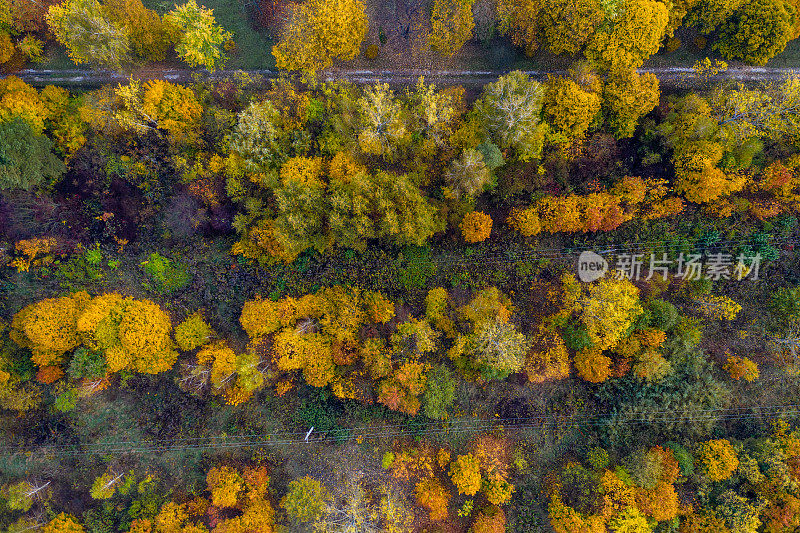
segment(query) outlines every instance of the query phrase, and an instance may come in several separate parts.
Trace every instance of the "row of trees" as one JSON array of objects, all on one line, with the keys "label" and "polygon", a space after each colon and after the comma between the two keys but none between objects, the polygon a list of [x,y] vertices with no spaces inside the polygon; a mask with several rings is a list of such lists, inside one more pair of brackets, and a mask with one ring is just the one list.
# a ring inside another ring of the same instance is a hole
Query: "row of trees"
[{"label": "row of trees", "polygon": [[[215,333],[200,313],[191,314],[174,327],[168,315],[155,303],[110,293],[91,298],[86,292],[43,300],[26,307],[13,316],[8,333],[16,348],[7,347],[2,365],[2,406],[24,412],[41,401],[41,387],[31,381],[34,374],[20,371],[20,360],[30,358],[38,384],[53,384],[56,410],[71,410],[79,399],[106,388],[119,371],[155,374],[176,368],[179,387],[197,396],[218,395],[229,405],[240,405],[266,386],[283,395],[301,381],[316,388],[329,387],[337,398],[376,403],[413,416],[422,411],[430,419],[445,419],[455,399],[456,372],[464,379],[481,384],[523,372],[531,384],[562,380],[573,374],[592,384],[625,377],[644,387],[678,378],[684,366],[696,364],[674,347],[698,344],[701,322],[733,321],[742,307],[726,296],[686,293],[677,300],[688,315],[683,317],[672,303],[658,299],[641,300],[638,288],[626,279],[606,278],[585,285],[566,275],[546,289],[550,293],[548,305],[531,316],[518,316],[510,298],[494,287],[485,288],[459,304],[441,287],[428,290],[419,317],[404,307],[399,309],[381,293],[338,285],[299,297],[246,301],[239,320],[250,341],[241,351]],[[800,312],[776,305],[774,328],[759,334],[773,344],[780,364],[792,364],[782,357],[781,339],[789,339]],[[735,379],[756,379],[759,367],[746,357],[730,354],[723,368]],[[794,301],[783,293],[776,293],[776,302]]]},{"label": "row of trees", "polygon": [[[791,143],[797,133],[796,114],[800,83],[794,78],[758,89],[718,87],[708,93],[669,98],[664,119],[637,130],[640,120],[659,102],[657,79],[631,70],[610,72],[604,78],[583,63],[564,77],[552,77],[540,84],[517,70],[488,85],[469,109],[460,88],[441,89],[423,82],[398,94],[384,84],[360,88],[343,82],[306,86],[278,80],[267,93],[253,92],[253,80],[244,75],[219,83],[187,87],[160,80],[109,87],[85,95],[74,95],[52,86],[38,91],[12,76],[0,81],[0,135],[4,148],[0,169],[0,188],[15,195],[20,189],[46,191],[62,186],[65,176],[78,185],[90,179],[77,176],[80,169],[106,161],[90,173],[105,175],[105,183],[121,179],[154,204],[162,203],[184,188],[206,211],[233,210],[233,227],[241,236],[233,252],[263,263],[294,260],[306,250],[363,249],[373,240],[400,246],[425,244],[449,226],[471,243],[485,240],[505,222],[528,237],[541,233],[610,231],[631,220],[646,220],[677,215],[694,203],[715,218],[737,214],[760,220],[798,211],[800,186],[796,173],[799,160]],[[670,160],[666,179],[623,175],[600,176],[592,190],[587,183],[557,183],[550,170],[553,160],[568,164],[585,145],[585,138],[608,133],[620,141],[634,137],[647,157]],[[506,203],[497,211],[476,208],[482,202]],[[157,158],[139,148],[148,143],[159,148]],[[491,220],[508,207],[511,215],[503,221]]]},{"label": "row of trees", "polygon": [[[135,63],[164,61],[172,48],[190,67],[201,67],[212,71],[222,66],[225,59],[223,45],[233,36],[216,24],[212,11],[190,0],[162,16],[144,6],[140,0],[75,0],[35,2],[22,0],[5,0],[0,6],[0,64],[9,61],[16,51],[30,60],[41,62],[44,45],[43,39],[53,37],[66,48],[71,59],[79,64],[90,64],[97,68],[130,69]],[[18,36],[15,43],[11,35]]]}]

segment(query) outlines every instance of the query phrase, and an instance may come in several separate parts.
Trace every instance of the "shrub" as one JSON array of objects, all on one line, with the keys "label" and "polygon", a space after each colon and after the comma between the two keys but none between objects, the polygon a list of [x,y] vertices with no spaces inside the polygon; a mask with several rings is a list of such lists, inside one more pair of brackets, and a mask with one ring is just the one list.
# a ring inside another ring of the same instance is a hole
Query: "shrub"
[{"label": "shrub", "polygon": [[649,302],[646,307],[646,310],[649,311],[650,317],[649,325],[662,331],[669,332],[675,325],[678,319],[678,312],[675,306],[669,302],[658,299]]},{"label": "shrub", "polygon": [[378,57],[380,49],[378,45],[372,44],[367,46],[365,56],[369,60],[374,60]]},{"label": "shrub", "polygon": [[168,294],[180,289],[187,285],[191,278],[187,267],[167,258],[162,256],[156,252],[151,254],[148,260],[141,264],[153,284],[152,287],[146,285],[146,287],[163,294]]},{"label": "shrub", "polygon": [[211,327],[205,321],[200,313],[195,313],[176,326],[174,334],[175,340],[179,348],[183,351],[189,351],[199,347],[207,343],[213,334]]}]

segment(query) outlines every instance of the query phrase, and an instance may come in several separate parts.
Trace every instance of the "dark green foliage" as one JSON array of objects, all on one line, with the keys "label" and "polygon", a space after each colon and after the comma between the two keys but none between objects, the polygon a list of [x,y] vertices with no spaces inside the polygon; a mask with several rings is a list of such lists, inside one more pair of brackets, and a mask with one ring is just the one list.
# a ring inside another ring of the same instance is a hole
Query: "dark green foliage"
[{"label": "dark green foliage", "polygon": [[455,382],[449,369],[443,365],[437,365],[427,374],[426,389],[423,398],[423,406],[425,414],[428,418],[435,419],[443,419],[447,417],[447,410],[453,403],[455,399]]},{"label": "dark green foliage", "polygon": [[339,425],[337,420],[342,412],[341,401],[334,397],[328,388],[319,388],[308,386],[303,387],[302,396],[299,406],[294,416],[296,423],[303,426],[306,430],[314,426],[315,432],[322,433],[338,429]]},{"label": "dark green foliage", "polygon": [[41,184],[53,181],[64,173],[66,168],[63,162],[51,152],[53,144],[47,137],[35,134],[27,123],[19,117],[8,121],[0,123],[0,190],[7,189],[21,189],[30,190],[35,188]]},{"label": "dark green foliage", "polygon": [[671,303],[660,299],[649,301],[646,307],[646,311],[649,312],[650,317],[649,326],[668,332],[675,326],[679,315],[675,306]]},{"label": "dark green foliage", "polygon": [[561,493],[564,503],[572,507],[581,513],[587,514],[591,514],[595,504],[597,478],[596,474],[577,463],[573,463],[562,470],[561,475]]},{"label": "dark green foliage", "polygon": [[800,287],[789,288],[787,287],[780,287],[770,296],[768,304],[769,316],[769,329],[776,331],[781,332],[787,329],[791,322],[800,318]]},{"label": "dark green foliage", "polygon": [[505,164],[505,160],[499,148],[494,143],[489,142],[479,145],[476,149],[483,154],[483,162],[490,171],[493,171],[497,168],[501,167]]},{"label": "dark green foliage", "polygon": [[593,344],[584,325],[579,323],[569,322],[564,327],[562,333],[565,344],[567,347],[573,350],[578,351],[582,349],[591,347]]},{"label": "dark green foliage", "polygon": [[101,353],[90,350],[84,347],[78,347],[75,351],[66,373],[73,379],[98,379],[104,377],[106,372],[105,360]]},{"label": "dark green foliage", "polygon": [[694,460],[690,452],[681,445],[674,442],[667,442],[664,446],[671,449],[676,460],[680,468],[681,475],[687,477],[691,475],[694,471]]},{"label": "dark green foliage", "polygon": [[143,265],[145,272],[153,283],[148,288],[160,293],[168,294],[180,289],[187,285],[191,278],[189,274],[186,266],[162,256],[156,252],[150,255],[148,261],[144,262]]},{"label": "dark green foliage", "polygon": [[629,375],[622,378],[605,382],[599,390],[599,397],[604,406],[603,411],[611,414],[601,427],[601,435],[612,447],[641,441],[654,442],[661,438],[707,438],[717,419],[712,412],[702,417],[697,416],[698,411],[714,410],[725,406],[729,397],[729,389],[713,376],[711,363],[700,353],[677,341],[670,341],[665,346],[674,372],[660,381],[649,384]]}]

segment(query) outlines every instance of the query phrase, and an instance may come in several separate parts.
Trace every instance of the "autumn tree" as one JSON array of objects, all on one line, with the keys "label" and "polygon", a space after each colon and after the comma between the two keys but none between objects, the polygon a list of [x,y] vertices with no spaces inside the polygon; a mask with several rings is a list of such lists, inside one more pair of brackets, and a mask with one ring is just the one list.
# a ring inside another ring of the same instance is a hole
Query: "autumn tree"
[{"label": "autumn tree", "polygon": [[244,488],[244,481],[239,473],[233,468],[225,466],[211,468],[207,475],[207,481],[208,489],[211,493],[211,500],[214,505],[220,507],[231,507],[235,506],[239,498],[239,494]]},{"label": "autumn tree", "polygon": [[709,34],[715,31],[720,25],[726,21],[744,4],[745,0],[725,0],[721,1],[707,0],[698,0],[688,12],[685,21],[687,26],[696,27],[702,34]]},{"label": "autumn tree", "polygon": [[726,20],[719,30],[719,37],[713,46],[727,59],[740,59],[751,64],[763,66],[770,59],[784,50],[787,44],[793,37],[793,24],[797,15],[793,4],[784,0],[750,0],[737,9],[730,18]]},{"label": "autumn tree", "polygon": [[116,486],[123,478],[124,474],[116,474],[108,472],[97,477],[93,483],[90,492],[93,499],[97,499],[99,500],[112,498],[116,491]]},{"label": "autumn tree", "polygon": [[718,320],[734,320],[742,308],[738,303],[726,296],[722,295],[717,296],[713,295],[702,295],[695,298],[695,308],[704,315],[710,318]]},{"label": "autumn tree", "polygon": [[315,520],[322,515],[325,510],[326,503],[332,500],[332,496],[324,484],[308,475],[290,482],[287,494],[281,499],[280,504],[291,518],[303,522],[310,522]]},{"label": "autumn tree", "polygon": [[702,473],[712,481],[722,481],[731,477],[739,464],[737,455],[730,442],[724,439],[715,439],[698,444],[697,456]]},{"label": "autumn tree", "polygon": [[56,516],[41,528],[42,533],[83,533],[85,530],[81,524],[77,520],[74,516],[62,512]]},{"label": "autumn tree", "polygon": [[539,22],[542,10],[542,3],[531,0],[500,0],[497,5],[499,20],[498,26],[501,32],[509,34],[514,44],[524,48],[526,55],[531,56],[539,48],[541,37],[539,33]]},{"label": "autumn tree", "polygon": [[467,40],[471,38],[474,25],[472,9],[473,0],[434,0],[433,9],[431,17],[431,31],[429,35],[429,41],[432,49],[446,56],[451,57],[456,54]]},{"label": "autumn tree", "polygon": [[175,327],[174,337],[179,348],[183,351],[190,351],[207,343],[213,335],[213,331],[204,319],[202,315],[198,312],[191,315]]},{"label": "autumn tree", "polygon": [[66,47],[71,59],[77,63],[92,63],[102,67],[118,69],[130,61],[130,46],[128,28],[114,21],[108,8],[97,0],[69,0],[50,7],[47,17],[48,26],[58,41]]},{"label": "autumn tree", "polygon": [[544,96],[544,89],[541,84],[520,71],[513,71],[494,82],[486,85],[480,98],[474,107],[496,145],[503,149],[511,149],[521,161],[539,158],[543,146],[545,127],[540,121],[540,113]]},{"label": "autumn tree", "polygon": [[744,378],[746,381],[751,382],[758,378],[759,373],[757,364],[749,358],[729,355],[723,366],[724,369],[728,372],[732,379],[737,380]]},{"label": "autumn tree", "polygon": [[590,127],[600,110],[601,101],[599,96],[595,93],[583,90],[576,82],[569,78],[548,76],[548,80],[545,84],[545,91],[543,103],[544,114],[554,131],[562,136],[563,142],[568,142],[583,135]]},{"label": "autumn tree", "polygon": [[18,344],[31,350],[33,362],[41,367],[59,360],[63,354],[79,345],[81,341],[78,329],[78,318],[89,300],[88,294],[84,292],[67,297],[45,299],[24,308],[14,315],[11,325],[11,338]]},{"label": "autumn tree", "polygon": [[168,133],[170,140],[177,144],[190,144],[196,140],[199,134],[198,127],[202,112],[202,108],[191,88],[161,80],[151,80],[142,84],[139,80],[132,78],[127,85],[119,85],[115,92],[118,100],[110,111],[112,119],[116,121],[121,128],[142,134],[151,131],[164,131]]},{"label": "autumn tree", "polygon": [[400,102],[386,83],[379,83],[374,86],[365,86],[362,97],[356,101],[359,116],[359,123],[358,143],[364,153],[381,156],[390,161],[394,159],[399,149],[408,139],[409,133],[402,115],[402,107]]},{"label": "autumn tree", "polygon": [[66,168],[62,161],[52,153],[53,144],[46,136],[35,134],[28,123],[18,116],[10,120],[0,122],[0,190],[7,189],[18,189],[31,190],[44,183],[50,183],[58,178],[65,172]]},{"label": "autumn tree", "polygon": [[450,494],[436,478],[428,478],[416,484],[415,489],[415,496],[418,503],[423,507],[429,511],[431,521],[445,520],[448,516],[448,503],[450,498]]},{"label": "autumn tree", "polygon": [[485,165],[483,154],[477,149],[468,149],[463,151],[460,157],[453,160],[445,171],[444,176],[447,189],[446,193],[457,199],[464,197],[471,198],[476,197],[492,186],[492,178],[489,168]]},{"label": "autumn tree", "polygon": [[659,103],[659,82],[653,73],[638,74],[634,69],[625,68],[611,70],[603,89],[603,108],[606,121],[615,137],[621,139],[632,137],[639,119],[651,111]]},{"label": "autumn tree", "polygon": [[353,59],[358,53],[368,27],[367,18],[364,11],[365,7],[361,0],[314,0],[293,8],[291,19],[285,28],[278,44],[272,48],[278,68],[282,69],[312,72],[331,66],[334,59],[347,60]]},{"label": "autumn tree", "polygon": [[539,34],[544,43],[552,53],[574,55],[581,51],[584,46],[605,19],[605,14],[602,3],[597,0],[580,0],[576,2],[570,2],[563,0],[546,0],[541,7],[539,22]]},{"label": "autumn tree", "polygon": [[465,352],[472,357],[481,374],[487,379],[504,379],[510,374],[520,371],[525,363],[525,355],[527,351],[527,341],[525,335],[519,332],[512,323],[498,318],[494,320],[484,320],[477,323],[474,328],[474,332],[468,337]]},{"label": "autumn tree", "polygon": [[653,530],[648,523],[646,518],[636,507],[628,507],[619,514],[610,518],[608,522],[608,528],[615,533],[649,533]]},{"label": "autumn tree", "polygon": [[655,0],[624,0],[614,4],[616,8],[607,26],[594,33],[587,45],[584,52],[588,60],[602,70],[638,68],[652,55],[658,50],[666,30],[668,19],[668,10],[664,4]]},{"label": "autumn tree", "polygon": [[639,302],[639,289],[626,279],[615,279],[611,277],[605,277],[583,288],[583,295],[574,304],[573,309],[577,312],[580,319],[587,329],[588,334],[596,349],[604,350],[613,347],[621,338],[636,317],[644,311]]},{"label": "autumn tree", "polygon": [[151,61],[163,61],[172,44],[172,36],[169,28],[155,11],[145,8],[141,0],[103,0],[108,9],[110,17],[114,23],[126,28],[128,34],[131,51],[138,57]]},{"label": "autumn tree", "polygon": [[461,231],[465,241],[470,243],[481,242],[487,239],[491,235],[492,222],[491,217],[482,212],[476,211],[472,211],[465,216],[460,225]]},{"label": "autumn tree", "polygon": [[464,494],[468,496],[473,496],[480,490],[481,484],[480,461],[473,454],[469,453],[464,455],[459,455],[457,459],[451,463],[449,472],[450,477],[460,494]]},{"label": "autumn tree", "polygon": [[285,155],[279,139],[280,131],[280,114],[271,101],[266,100],[252,102],[237,114],[237,121],[228,139],[230,150],[245,160],[249,167],[248,170],[258,170],[278,166],[284,159]]},{"label": "autumn tree", "polygon": [[222,48],[224,43],[231,38],[232,34],[226,31],[216,23],[212,10],[197,4],[195,0],[188,0],[185,4],[178,6],[164,16],[164,22],[173,27],[173,31],[177,33],[177,42],[175,49],[179,56],[188,64],[193,67],[201,66],[212,72],[223,65],[225,58]]}]

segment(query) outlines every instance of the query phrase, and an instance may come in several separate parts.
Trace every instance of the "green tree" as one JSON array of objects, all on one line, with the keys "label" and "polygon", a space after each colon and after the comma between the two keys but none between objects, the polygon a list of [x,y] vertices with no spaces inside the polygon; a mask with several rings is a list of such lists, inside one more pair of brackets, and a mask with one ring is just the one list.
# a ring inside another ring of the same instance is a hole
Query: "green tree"
[{"label": "green tree", "polygon": [[520,160],[526,161],[540,157],[546,129],[540,122],[540,115],[544,93],[544,89],[541,84],[520,71],[513,71],[494,82],[486,85],[480,98],[475,105],[475,110],[484,123],[494,142],[502,149],[512,149]]},{"label": "green tree", "polygon": [[43,135],[35,134],[28,123],[21,118],[16,117],[0,123],[0,190],[7,189],[19,189],[30,190],[57,179],[66,171],[66,167],[62,161],[52,153],[53,143]]},{"label": "green tree", "polygon": [[719,36],[714,46],[725,59],[739,59],[752,64],[762,66],[770,59],[783,51],[792,37],[794,20],[797,15],[792,4],[783,0],[750,0],[739,8],[722,26],[719,31]]},{"label": "green tree", "polygon": [[285,509],[287,513],[292,519],[304,522],[310,522],[315,520],[321,516],[326,510],[326,503],[332,501],[333,497],[324,484],[308,475],[290,482],[288,493],[280,500],[280,506]]},{"label": "green tree", "polygon": [[164,16],[164,22],[174,27],[179,35],[175,48],[180,58],[193,67],[201,66],[212,72],[217,68],[221,68],[226,58],[221,47],[232,35],[217,24],[213,15],[213,11],[197,4],[195,0],[189,0],[185,4],[178,6]]},{"label": "green tree", "polygon": [[97,0],[66,0],[61,3],[50,7],[47,17],[48,26],[60,43],[66,47],[71,58],[77,63],[91,63],[101,67],[119,69],[130,60],[130,45],[127,27],[114,22],[109,9]]}]

